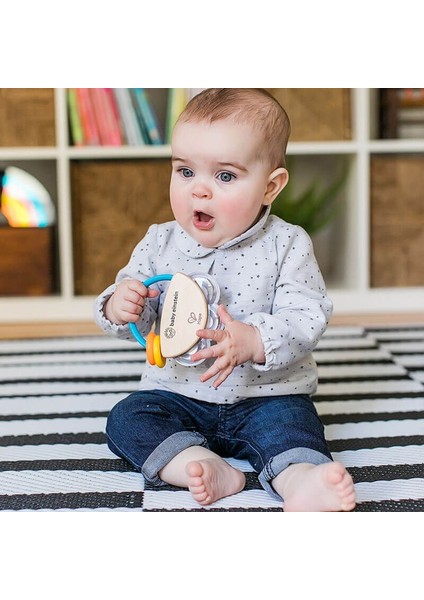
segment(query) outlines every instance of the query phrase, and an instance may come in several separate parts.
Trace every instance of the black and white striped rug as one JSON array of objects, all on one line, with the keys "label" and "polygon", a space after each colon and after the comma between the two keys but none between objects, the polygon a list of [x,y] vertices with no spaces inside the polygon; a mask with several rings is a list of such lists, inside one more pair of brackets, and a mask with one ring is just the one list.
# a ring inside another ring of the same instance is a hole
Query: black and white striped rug
[{"label": "black and white striped rug", "polygon": [[[73,511],[77,510],[164,511],[282,511],[281,505],[262,490],[248,462],[229,459],[230,463],[247,472],[247,486],[242,492],[204,508],[199,506],[187,491],[169,486],[158,490],[144,483],[142,476],[124,461],[113,455],[107,448],[104,431],[106,416],[113,405],[137,387],[145,356],[138,345],[101,336],[12,341],[0,341],[0,511]],[[358,503],[355,511],[424,511],[424,327],[380,328],[330,327],[315,352],[320,378],[318,392],[314,399],[326,429],[326,434],[334,459],[344,463],[354,479]]]}]

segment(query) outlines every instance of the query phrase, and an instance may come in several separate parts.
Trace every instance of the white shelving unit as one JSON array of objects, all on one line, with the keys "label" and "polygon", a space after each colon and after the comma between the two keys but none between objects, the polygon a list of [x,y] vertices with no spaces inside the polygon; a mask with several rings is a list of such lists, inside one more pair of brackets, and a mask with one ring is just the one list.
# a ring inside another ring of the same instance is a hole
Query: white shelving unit
[{"label": "white shelving unit", "polygon": [[[338,239],[332,253],[337,256],[337,267],[333,276],[327,280],[328,291],[335,304],[335,313],[414,312],[424,311],[424,287],[414,288],[371,288],[369,275],[370,255],[370,160],[373,154],[390,153],[415,153],[424,154],[424,140],[377,140],[375,134],[376,129],[374,91],[369,89],[353,89],[352,94],[352,119],[353,139],[349,141],[331,142],[293,142],[289,144],[288,155],[296,158],[306,171],[323,168],[329,172],[341,160],[349,160],[350,168],[346,189],[346,200],[345,209],[337,224]],[[44,297],[0,298],[0,323],[39,321],[92,320],[93,297],[74,295],[70,174],[71,160],[108,159],[142,159],[158,157],[170,157],[170,146],[156,146],[104,148],[77,148],[69,146],[67,116],[66,91],[58,88],[55,92],[56,146],[49,148],[0,148],[0,161],[10,163],[51,161],[56,167],[57,210],[58,216],[58,254],[60,285],[60,294]]]}]

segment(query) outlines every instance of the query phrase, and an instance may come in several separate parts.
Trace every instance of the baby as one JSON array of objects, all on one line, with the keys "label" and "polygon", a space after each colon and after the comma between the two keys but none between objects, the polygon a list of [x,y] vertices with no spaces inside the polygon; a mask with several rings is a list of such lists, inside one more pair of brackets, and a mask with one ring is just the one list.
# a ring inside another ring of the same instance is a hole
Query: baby
[{"label": "baby", "polygon": [[147,335],[154,323],[160,322],[162,284],[146,288],[141,281],[160,273],[208,273],[218,281],[221,291],[219,314],[223,330],[198,330],[197,335],[214,343],[192,355],[192,362],[205,359],[203,363],[187,368],[170,359],[163,369],[146,364],[138,390],[114,406],[108,418],[106,431],[110,450],[131,463],[152,485],[170,484],[188,489],[196,501],[205,506],[245,488],[245,475],[223,459],[229,456],[249,461],[258,474],[260,483],[269,494],[284,503],[284,511],[350,511],[356,506],[353,480],[342,464],[333,461],[324,436],[324,429],[310,396],[317,388],[317,371],[312,352],[327,327],[332,310],[308,235],[300,228],[269,214],[271,204],[289,180],[284,158],[290,133],[290,121],[281,105],[263,89],[207,89],[192,99],[177,121],[172,138],[172,169],[170,199],[175,221],[151,226],[114,282],[96,299],[95,319],[108,334],[131,340],[128,323],[136,323],[142,335]]}]

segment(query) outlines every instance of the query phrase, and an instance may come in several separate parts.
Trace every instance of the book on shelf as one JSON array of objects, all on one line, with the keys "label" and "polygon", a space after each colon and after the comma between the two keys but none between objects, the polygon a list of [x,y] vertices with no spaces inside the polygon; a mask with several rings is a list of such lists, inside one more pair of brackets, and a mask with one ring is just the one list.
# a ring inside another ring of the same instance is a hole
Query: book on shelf
[{"label": "book on shelf", "polygon": [[405,88],[403,89],[397,89],[397,94],[399,101],[399,107],[424,107],[424,88]]},{"label": "book on shelf", "polygon": [[122,125],[121,118],[115,96],[112,88],[104,88],[108,103],[111,110],[111,119],[113,122],[113,126],[115,130],[116,140],[119,136],[119,145],[125,143],[125,138]]},{"label": "book on shelf", "polygon": [[380,90],[379,106],[380,112],[380,137],[383,139],[401,139],[424,138],[424,89],[409,88],[411,89],[390,88]]},{"label": "book on shelf", "polygon": [[69,121],[72,143],[76,146],[120,146],[125,144],[130,146],[159,145],[170,142],[172,131],[176,121],[189,100],[204,88],[172,88],[164,91],[160,97],[154,91],[143,88],[69,88],[67,92]]},{"label": "book on shelf", "polygon": [[121,118],[122,125],[125,138],[127,144],[133,146],[140,146],[146,144],[135,113],[133,108],[130,91],[128,88],[116,88],[114,91],[116,101]]},{"label": "book on shelf", "polygon": [[132,88],[131,92],[133,99],[133,103],[139,122],[145,133],[148,143],[155,145],[163,145],[163,137],[160,131],[158,120],[152,105],[150,102],[145,89],[143,88]]},{"label": "book on shelf", "polygon": [[143,139],[144,144],[150,144],[150,139],[148,134],[146,125],[139,105],[135,97],[134,90],[130,88],[130,95],[133,109],[135,117],[137,121],[141,135]]},{"label": "book on shelf", "polygon": [[98,146],[100,143],[100,139],[93,108],[90,98],[90,90],[87,88],[76,88],[76,96],[80,114],[83,131],[84,141],[84,145],[93,146]]},{"label": "book on shelf", "polygon": [[100,139],[102,145],[107,146],[118,146],[122,145],[122,138],[120,129],[111,100],[111,97],[105,88],[90,88],[90,96],[93,104],[95,117]]},{"label": "book on shelf", "polygon": [[168,145],[170,143],[173,129],[178,118],[188,102],[187,88],[170,88],[168,94],[165,134],[165,141]]},{"label": "book on shelf", "polygon": [[398,111],[398,137],[402,139],[423,138],[424,140],[424,103],[422,104],[410,104],[407,106],[401,104],[401,106]]},{"label": "book on shelf", "polygon": [[72,142],[74,146],[84,146],[84,136],[82,124],[81,120],[80,109],[78,104],[77,95],[77,88],[69,88],[67,91],[67,100],[69,119]]}]

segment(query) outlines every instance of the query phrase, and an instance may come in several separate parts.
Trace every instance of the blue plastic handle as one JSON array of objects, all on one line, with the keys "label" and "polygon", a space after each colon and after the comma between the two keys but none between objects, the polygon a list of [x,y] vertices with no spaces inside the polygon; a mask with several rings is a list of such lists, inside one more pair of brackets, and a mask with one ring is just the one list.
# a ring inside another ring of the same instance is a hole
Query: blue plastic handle
[{"label": "blue plastic handle", "polygon": [[[160,281],[168,281],[172,279],[173,275],[171,274],[164,274],[160,275],[157,275],[147,279],[143,283],[147,288],[151,285]],[[137,342],[145,349],[146,347],[146,341],[144,337],[139,332],[135,323],[129,323],[130,331]]]}]

